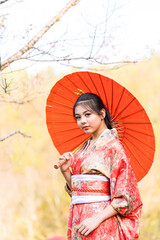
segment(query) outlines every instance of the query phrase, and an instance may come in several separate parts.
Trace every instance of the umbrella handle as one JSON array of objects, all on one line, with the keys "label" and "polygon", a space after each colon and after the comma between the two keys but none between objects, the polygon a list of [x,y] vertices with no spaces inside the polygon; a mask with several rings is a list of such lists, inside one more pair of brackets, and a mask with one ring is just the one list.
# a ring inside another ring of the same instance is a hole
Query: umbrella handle
[{"label": "umbrella handle", "polygon": [[66,161],[67,160],[63,160],[62,162],[61,160],[61,163],[59,162],[53,166],[55,167],[53,168],[57,169],[61,167]]}]

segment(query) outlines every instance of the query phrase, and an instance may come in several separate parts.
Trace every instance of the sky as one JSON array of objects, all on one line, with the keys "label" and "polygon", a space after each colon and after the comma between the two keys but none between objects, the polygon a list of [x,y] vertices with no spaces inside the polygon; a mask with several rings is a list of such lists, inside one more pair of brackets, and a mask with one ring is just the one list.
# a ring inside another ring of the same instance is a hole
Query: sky
[{"label": "sky", "polygon": [[143,1],[145,0],[140,0],[138,1],[132,1],[132,2],[129,6],[128,14],[127,16],[128,20],[127,21],[127,29],[126,27],[127,33],[127,39],[128,37],[130,42],[135,42],[136,44],[136,48],[140,50],[147,46],[159,51],[160,49],[160,32],[159,28],[160,16],[159,12],[160,6],[160,1],[156,0],[149,0]]},{"label": "sky", "polygon": [[[60,57],[64,50],[66,54],[69,54],[71,49],[74,53],[86,51],[87,47],[92,44],[93,38],[91,39],[95,33],[95,27],[96,25],[95,46],[92,50],[92,54],[96,53],[99,42],[100,36],[103,38],[102,33],[106,27],[108,36],[107,40],[110,44],[110,48],[106,47],[107,54],[106,54],[109,61],[118,61],[122,59],[135,60],[150,56],[150,52],[160,52],[160,31],[158,26],[160,21],[160,13],[159,15],[160,4],[160,0],[107,0],[81,0],[79,4],[75,7],[71,8],[59,23],[55,24],[42,40],[40,44],[44,44],[47,42],[56,42],[65,32],[65,38],[72,39],[77,39],[77,35],[81,39],[88,38],[88,41],[79,41],[67,42],[67,45],[62,46],[58,46],[60,50],[56,50],[56,55]],[[43,1],[35,0],[23,0],[16,4],[3,5],[1,8],[1,14],[7,13],[5,38],[0,39],[1,41],[1,52],[2,60],[10,56],[22,47],[41,29],[63,8],[68,1],[64,0],[47,0]],[[39,65],[28,63],[28,71],[39,71]],[[106,25],[102,27],[102,23],[106,17],[105,15],[107,11],[111,16]],[[113,15],[111,13],[114,5],[117,1],[117,8]],[[16,1],[14,0],[10,0],[10,3]],[[46,67],[49,63],[42,65]],[[50,66],[54,66],[53,62]],[[62,68],[66,68],[63,64]],[[86,50],[84,47],[86,44]]]}]

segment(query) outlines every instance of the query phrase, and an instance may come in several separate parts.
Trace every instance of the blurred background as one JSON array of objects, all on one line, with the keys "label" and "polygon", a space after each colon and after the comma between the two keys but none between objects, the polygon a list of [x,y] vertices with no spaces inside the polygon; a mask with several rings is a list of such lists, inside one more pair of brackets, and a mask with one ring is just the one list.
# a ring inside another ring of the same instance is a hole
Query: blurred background
[{"label": "blurred background", "polygon": [[158,31],[159,15],[158,11],[159,1],[127,0],[112,1],[106,0],[74,0],[70,1],[62,0],[57,1],[53,0],[40,1],[36,0],[0,0],[0,52],[1,56],[0,85],[0,240],[45,240],[54,236],[66,236],[68,213],[70,198],[64,191],[64,180],[59,171],[53,168],[54,163],[57,162],[59,154],[53,144],[47,130],[45,114],[46,99],[53,85],[66,74],[80,70],[98,72],[115,80],[128,89],[139,101],[145,109],[153,125],[156,141],[156,151],[153,164],[147,176],[139,182],[139,189],[144,203],[140,228],[140,240],[160,240],[160,210],[159,206],[160,192],[160,177],[159,173],[160,165],[160,123],[159,119],[160,113],[160,97],[159,93],[160,85],[160,35]]}]

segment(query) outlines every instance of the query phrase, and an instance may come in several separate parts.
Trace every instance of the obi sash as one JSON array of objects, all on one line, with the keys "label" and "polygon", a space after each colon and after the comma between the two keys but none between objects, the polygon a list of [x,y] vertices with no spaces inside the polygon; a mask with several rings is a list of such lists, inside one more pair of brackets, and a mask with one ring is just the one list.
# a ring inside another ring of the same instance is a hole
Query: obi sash
[{"label": "obi sash", "polygon": [[100,175],[92,175],[86,174],[83,174],[79,175],[72,175],[71,177],[72,189],[72,199],[71,204],[91,203],[95,202],[106,201],[110,200],[111,199],[110,192],[110,183],[108,178],[104,176]]}]

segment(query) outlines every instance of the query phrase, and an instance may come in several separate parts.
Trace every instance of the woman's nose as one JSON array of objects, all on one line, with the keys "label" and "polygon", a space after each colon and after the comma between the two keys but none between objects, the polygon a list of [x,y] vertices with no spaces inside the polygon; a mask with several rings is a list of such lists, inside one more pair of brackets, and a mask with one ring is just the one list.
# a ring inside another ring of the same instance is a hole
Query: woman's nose
[{"label": "woman's nose", "polygon": [[84,116],[81,117],[81,122],[82,124],[86,123],[86,117]]}]

